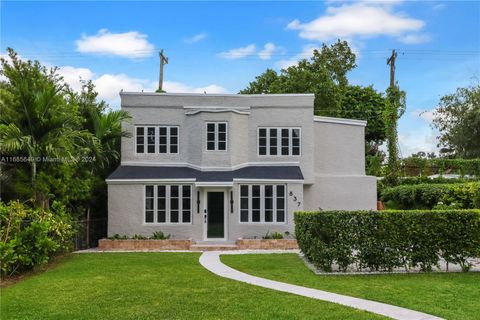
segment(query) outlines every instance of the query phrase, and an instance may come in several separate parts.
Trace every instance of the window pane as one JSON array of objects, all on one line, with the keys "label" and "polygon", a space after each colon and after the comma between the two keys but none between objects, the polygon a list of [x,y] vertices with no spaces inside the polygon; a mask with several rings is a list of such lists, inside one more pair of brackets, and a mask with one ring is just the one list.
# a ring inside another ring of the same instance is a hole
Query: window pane
[{"label": "window pane", "polygon": [[167,137],[165,136],[160,136],[159,140],[159,144],[162,145],[166,145],[167,143]]},{"label": "window pane", "polygon": [[266,140],[267,142],[266,138],[263,137],[259,139],[259,146],[266,146]]},{"label": "window pane", "polygon": [[153,223],[154,221],[154,214],[153,210],[149,211],[146,211],[145,220],[146,223]]},{"label": "window pane", "polygon": [[178,143],[178,137],[175,137],[171,136],[170,140],[170,144],[173,145],[177,145]]},{"label": "window pane", "polygon": [[191,194],[191,187],[189,185],[186,185],[182,186],[182,194],[183,198],[189,198]]},{"label": "window pane", "polygon": [[253,185],[252,188],[252,196],[255,197],[260,197],[260,186],[258,185]]},{"label": "window pane", "polygon": [[281,149],[282,155],[289,155],[289,148],[287,147],[282,147]]},{"label": "window pane", "polygon": [[248,186],[246,185],[242,185],[241,188],[241,196],[244,197],[248,197]]},{"label": "window pane", "polygon": [[167,149],[166,145],[161,145],[159,148],[159,153],[167,153]]},{"label": "window pane", "polygon": [[281,132],[282,138],[288,138],[289,136],[289,129],[282,129]]},{"label": "window pane", "polygon": [[293,129],[292,132],[293,137],[295,138],[299,138],[300,136],[300,130],[298,129]]},{"label": "window pane", "polygon": [[241,209],[248,209],[248,198],[242,197],[241,200]]},{"label": "window pane", "polygon": [[285,211],[283,210],[277,210],[277,222],[285,222]]},{"label": "window pane", "polygon": [[265,222],[273,222],[273,210],[265,210]]},{"label": "window pane", "polygon": [[262,128],[263,129],[259,129],[259,137],[266,137],[266,129]]},{"label": "window pane", "polygon": [[208,123],[207,126],[207,131],[210,132],[214,132],[215,130],[215,124],[213,123]]},{"label": "window pane", "polygon": [[275,146],[271,146],[270,149],[270,155],[277,155],[277,147]]},{"label": "window pane", "polygon": [[266,147],[260,147],[259,150],[259,155],[266,155]]},{"label": "window pane", "polygon": [[176,127],[170,127],[170,135],[173,136],[177,136],[178,134],[178,128]]},{"label": "window pane", "polygon": [[300,140],[298,138],[294,138],[293,140],[292,138],[292,145],[295,146],[299,146],[300,144]]},{"label": "window pane", "polygon": [[158,215],[157,222],[160,223],[165,223],[166,221],[166,214],[165,210],[160,210],[158,211]]},{"label": "window pane", "polygon": [[154,187],[152,186],[146,186],[146,197],[153,197],[154,195]]},{"label": "window pane", "polygon": [[215,133],[207,133],[207,140],[210,141],[215,141]]},{"label": "window pane", "polygon": [[170,222],[173,223],[178,223],[179,221],[179,215],[178,210],[171,210],[171,217]]},{"label": "window pane", "polygon": [[155,146],[149,145],[148,144],[148,150],[147,148],[148,152],[149,153],[155,153]]},{"label": "window pane", "polygon": [[224,142],[219,142],[218,145],[218,150],[226,150],[226,143]]},{"label": "window pane", "polygon": [[223,133],[226,132],[226,124],[224,123],[220,123],[219,122],[218,127],[219,132]]},{"label": "window pane", "polygon": [[179,186],[173,185],[171,187],[171,197],[177,197],[178,199],[179,193]]},{"label": "window pane", "polygon": [[207,150],[214,150],[215,148],[215,143],[213,142],[208,142],[207,145]]},{"label": "window pane", "polygon": [[159,134],[163,136],[166,136],[167,134],[167,127],[160,127],[159,130]]},{"label": "window pane", "polygon": [[136,142],[137,140],[137,145],[143,144],[144,143],[144,139],[143,136],[137,136]]},{"label": "window pane", "polygon": [[270,131],[270,137],[277,137],[277,129],[275,128],[271,128]]},{"label": "window pane", "polygon": [[260,222],[260,210],[252,210],[252,222]]},{"label": "window pane", "polygon": [[139,135],[143,136],[144,134],[144,127],[138,127],[137,126],[136,131],[137,136],[141,136]]},{"label": "window pane", "polygon": [[271,185],[266,185],[265,188],[265,197],[272,197],[273,195],[273,186]]},{"label": "window pane", "polygon": [[191,214],[189,210],[183,210],[182,215],[182,222],[185,223],[190,223],[190,220]]},{"label": "window pane", "polygon": [[152,198],[147,198],[146,201],[146,210],[153,210],[154,206],[154,199]]},{"label": "window pane", "polygon": [[170,148],[170,153],[178,153],[178,147],[175,145],[171,145]]},{"label": "window pane", "polygon": [[158,211],[165,210],[166,210],[166,199],[164,198],[158,198],[157,203],[157,209]]},{"label": "window pane", "polygon": [[293,147],[292,150],[292,154],[295,155],[300,155],[300,148],[298,147]]},{"label": "window pane", "polygon": [[166,195],[166,191],[165,193],[166,187],[164,186],[158,186],[157,189],[158,197],[165,197]]},{"label": "window pane", "polygon": [[137,145],[137,153],[144,153],[144,146],[142,145]]},{"label": "window pane", "polygon": [[218,136],[219,141],[221,141],[225,142],[226,140],[226,133],[219,133]]},{"label": "window pane", "polygon": [[185,210],[189,210],[190,208],[190,204],[191,202],[189,198],[183,198],[182,201],[182,209]]},{"label": "window pane", "polygon": [[248,222],[248,210],[241,210],[240,216],[241,222]]}]

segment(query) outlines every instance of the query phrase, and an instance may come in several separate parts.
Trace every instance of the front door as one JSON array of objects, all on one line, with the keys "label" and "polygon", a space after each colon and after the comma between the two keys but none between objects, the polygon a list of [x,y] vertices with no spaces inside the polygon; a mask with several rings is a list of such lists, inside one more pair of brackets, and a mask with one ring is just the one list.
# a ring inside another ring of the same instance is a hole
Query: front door
[{"label": "front door", "polygon": [[207,192],[207,239],[225,239],[224,220],[225,209],[224,198],[224,192]]}]

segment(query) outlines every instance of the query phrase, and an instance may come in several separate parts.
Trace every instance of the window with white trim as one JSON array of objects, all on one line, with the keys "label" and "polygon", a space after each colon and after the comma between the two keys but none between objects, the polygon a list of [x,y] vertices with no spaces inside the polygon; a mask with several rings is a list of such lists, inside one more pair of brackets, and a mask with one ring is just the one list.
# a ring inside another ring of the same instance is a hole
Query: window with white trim
[{"label": "window with white trim", "polygon": [[[179,128],[176,126],[139,126],[135,128],[136,138],[136,153],[153,153],[174,154],[178,153],[179,132]],[[158,148],[157,145],[157,140],[158,142]]]},{"label": "window with white trim", "polygon": [[227,122],[206,122],[206,147],[208,151],[223,151],[227,150]]},{"label": "window with white trim", "polygon": [[301,132],[300,128],[272,128],[262,127],[258,129],[258,154],[261,156],[296,156],[300,155],[300,138]]},{"label": "window with white trim", "polygon": [[245,223],[285,223],[286,213],[286,185],[240,185],[240,222]]},{"label": "window with white trim", "polygon": [[191,215],[192,187],[191,185],[145,185],[145,223],[170,223],[174,224],[179,223],[191,223]]}]

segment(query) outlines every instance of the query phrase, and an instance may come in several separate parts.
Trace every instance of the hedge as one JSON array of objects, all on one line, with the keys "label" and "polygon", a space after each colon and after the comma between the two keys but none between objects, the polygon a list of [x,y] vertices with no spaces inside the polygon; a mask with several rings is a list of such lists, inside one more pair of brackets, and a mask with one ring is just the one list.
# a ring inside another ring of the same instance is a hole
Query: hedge
[{"label": "hedge", "polygon": [[2,278],[11,275],[32,269],[36,266],[48,262],[51,257],[61,252],[71,249],[73,235],[74,231],[72,227],[70,217],[65,211],[64,207],[56,202],[53,203],[52,209],[43,211],[30,208],[17,201],[13,201],[7,204],[0,202],[0,268]]},{"label": "hedge", "polygon": [[381,199],[386,202],[387,208],[400,209],[435,209],[439,208],[466,209],[480,208],[480,181],[474,181],[476,182],[437,184],[428,184],[402,185],[390,188],[386,188],[381,191]]},{"label": "hedge", "polygon": [[480,176],[480,159],[447,159],[441,158],[429,159],[417,157],[410,157],[401,160],[401,166],[403,169],[405,175],[410,176],[440,174],[444,174],[449,173],[458,174],[462,176],[467,175]]},{"label": "hedge", "polygon": [[450,263],[459,264],[465,272],[472,266],[468,259],[475,257],[480,257],[480,210],[456,210],[428,211],[424,210],[406,211],[324,211],[295,212],[295,232],[299,247],[308,259],[317,267],[328,272],[332,271],[334,264],[338,265],[341,271],[346,271],[349,266],[355,266],[359,269],[369,269],[373,271],[391,271],[395,268],[403,268],[407,270],[418,267],[423,271],[431,271],[433,267],[438,265],[441,258]]}]

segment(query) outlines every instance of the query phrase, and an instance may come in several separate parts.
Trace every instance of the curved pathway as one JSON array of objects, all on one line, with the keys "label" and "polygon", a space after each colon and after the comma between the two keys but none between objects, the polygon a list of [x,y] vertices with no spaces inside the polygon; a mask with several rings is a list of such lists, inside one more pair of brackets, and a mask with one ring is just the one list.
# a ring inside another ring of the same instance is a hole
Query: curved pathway
[{"label": "curved pathway", "polygon": [[[410,320],[426,320],[443,319],[428,314],[383,303],[342,295],[305,287],[280,282],[254,276],[244,273],[229,267],[221,262],[220,257],[221,254],[233,254],[252,253],[254,252],[224,251],[207,251],[202,254],[199,261],[202,266],[213,273],[223,277],[266,288],[289,293],[325,301],[331,302],[382,315],[395,319]],[[264,251],[261,253],[268,253]]]}]

